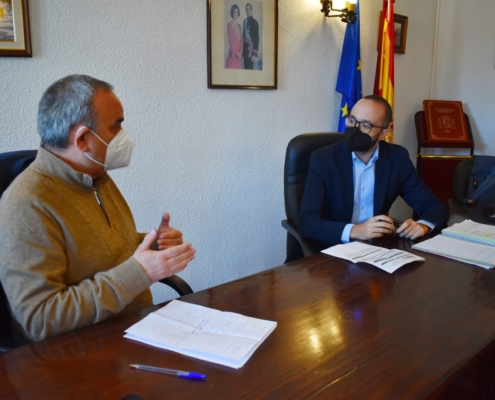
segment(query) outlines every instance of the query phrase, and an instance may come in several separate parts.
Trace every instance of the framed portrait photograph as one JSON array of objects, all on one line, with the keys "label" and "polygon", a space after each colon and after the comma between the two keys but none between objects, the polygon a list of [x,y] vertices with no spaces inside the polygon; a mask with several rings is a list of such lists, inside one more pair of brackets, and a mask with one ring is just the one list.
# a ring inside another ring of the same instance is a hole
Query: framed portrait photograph
[{"label": "framed portrait photograph", "polygon": [[9,56],[32,57],[31,46],[28,0],[0,0],[0,56]]},{"label": "framed portrait photograph", "polygon": [[407,33],[408,17],[394,13],[394,52],[396,53],[405,54]]},{"label": "framed portrait photograph", "polygon": [[277,40],[278,18],[278,0],[207,0],[207,28],[208,88],[217,89],[277,89]]}]

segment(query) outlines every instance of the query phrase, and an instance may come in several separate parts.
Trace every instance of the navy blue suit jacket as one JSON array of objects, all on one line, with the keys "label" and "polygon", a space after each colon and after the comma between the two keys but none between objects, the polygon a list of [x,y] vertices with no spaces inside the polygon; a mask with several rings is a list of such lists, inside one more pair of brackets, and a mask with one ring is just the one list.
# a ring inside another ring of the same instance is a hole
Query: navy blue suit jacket
[{"label": "navy blue suit jacket", "polygon": [[[344,142],[340,142],[312,152],[310,160],[310,165],[305,189],[300,209],[299,224],[300,231],[303,236],[314,240],[327,247],[341,243],[341,236],[346,224],[351,222],[353,210],[354,192],[352,154],[348,151]],[[435,231],[444,228],[449,218],[449,211],[433,194],[420,178],[409,157],[407,150],[401,146],[381,141],[379,145],[379,154],[375,167],[374,210],[374,215],[388,214],[391,206],[398,196],[402,197],[411,208],[416,212],[420,219],[436,224]]]}]

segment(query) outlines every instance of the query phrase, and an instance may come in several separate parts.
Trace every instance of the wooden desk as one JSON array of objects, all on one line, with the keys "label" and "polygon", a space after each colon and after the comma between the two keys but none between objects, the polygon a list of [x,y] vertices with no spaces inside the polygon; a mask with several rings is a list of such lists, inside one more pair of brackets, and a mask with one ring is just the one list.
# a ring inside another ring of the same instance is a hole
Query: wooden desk
[{"label": "wooden desk", "polygon": [[[256,317],[278,321],[278,326],[241,370],[236,370],[201,361],[124,339],[123,331],[144,316],[146,312],[109,321],[15,350],[0,356],[0,399],[120,399],[134,393],[145,399],[386,399],[414,399],[440,396],[466,398],[465,387],[451,389],[451,384],[457,382],[483,359],[493,360],[495,344],[495,273],[470,265],[423,253],[426,262],[407,265],[390,275],[371,266],[357,265],[321,254],[183,297],[185,301]],[[207,381],[192,381],[130,369],[131,362],[207,373]],[[374,244],[410,249],[410,242],[394,236]],[[481,398],[489,395],[485,384]]]}]

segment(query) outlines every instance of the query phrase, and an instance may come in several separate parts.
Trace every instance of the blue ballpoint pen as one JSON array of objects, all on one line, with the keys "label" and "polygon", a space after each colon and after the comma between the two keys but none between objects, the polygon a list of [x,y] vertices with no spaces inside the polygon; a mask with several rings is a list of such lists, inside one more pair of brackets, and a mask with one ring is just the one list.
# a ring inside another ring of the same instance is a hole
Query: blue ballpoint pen
[{"label": "blue ballpoint pen", "polygon": [[196,372],[188,371],[184,371],[172,369],[150,366],[138,364],[130,364],[130,367],[140,370],[159,373],[175,375],[181,378],[190,379],[206,379],[206,375]]}]

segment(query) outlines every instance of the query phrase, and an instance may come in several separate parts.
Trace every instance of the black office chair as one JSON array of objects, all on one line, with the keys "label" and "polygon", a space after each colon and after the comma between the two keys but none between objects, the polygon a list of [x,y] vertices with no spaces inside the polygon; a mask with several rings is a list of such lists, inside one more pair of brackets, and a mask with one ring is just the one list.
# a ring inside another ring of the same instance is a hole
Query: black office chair
[{"label": "black office chair", "polygon": [[282,225],[287,231],[287,241],[286,248],[287,254],[286,263],[305,257],[318,253],[319,246],[310,240],[302,237],[298,229],[299,211],[306,183],[306,179],[309,168],[309,159],[312,152],[322,147],[330,145],[343,139],[343,133],[306,133],[295,137],[289,142],[286,152],[284,171],[284,196],[286,215],[287,219],[282,221]]},{"label": "black office chair", "polygon": [[[33,162],[38,151],[34,150],[24,150],[5,153],[0,154],[0,197],[7,188],[18,175]],[[13,348],[18,347],[26,343],[18,340],[14,338],[12,330],[12,320],[9,310],[8,301],[0,281],[0,352]],[[193,293],[192,288],[180,277],[174,275],[160,281],[173,289],[181,296]]]},{"label": "black office chair", "polygon": [[[0,198],[5,190],[20,173],[35,159],[37,151],[35,150],[27,150],[4,153],[0,154]],[[19,347],[25,343],[14,338],[13,336],[11,322],[11,316],[9,311],[8,302],[2,285],[0,281],[0,352],[10,348]]]},{"label": "black office chair", "polygon": [[476,155],[472,158],[463,160],[459,163],[454,171],[453,182],[453,198],[455,205],[464,204],[477,204],[483,206],[495,207],[495,184],[493,174],[495,167],[495,156]]},{"label": "black office chair", "polygon": [[452,192],[454,201],[459,205],[463,204],[467,196],[469,184],[469,178],[471,174],[473,168],[474,162],[474,158],[470,158],[462,161],[457,165],[454,171]]}]

